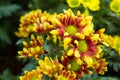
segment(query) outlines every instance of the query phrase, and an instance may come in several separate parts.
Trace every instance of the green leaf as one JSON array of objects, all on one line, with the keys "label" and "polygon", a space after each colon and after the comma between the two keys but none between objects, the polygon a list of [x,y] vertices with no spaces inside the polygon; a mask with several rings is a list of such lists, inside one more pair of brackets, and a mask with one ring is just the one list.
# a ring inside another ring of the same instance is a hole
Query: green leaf
[{"label": "green leaf", "polygon": [[0,6],[0,19],[3,17],[7,17],[12,15],[13,12],[15,12],[21,8],[19,5],[14,4],[12,5],[4,5]]},{"label": "green leaf", "polygon": [[34,60],[30,60],[32,61],[28,62],[28,64],[26,64],[24,68],[21,70],[23,71],[27,70],[30,71],[36,68],[37,62]]},{"label": "green leaf", "polygon": [[114,62],[109,60],[108,63],[109,61],[109,66],[113,67],[113,70],[117,72],[118,72],[119,69],[120,71],[120,63],[115,61]]},{"label": "green leaf", "polygon": [[112,77],[100,77],[100,79],[98,80],[120,80],[118,78]]},{"label": "green leaf", "polygon": [[16,43],[16,45],[22,44],[22,42],[26,39],[19,39]]}]

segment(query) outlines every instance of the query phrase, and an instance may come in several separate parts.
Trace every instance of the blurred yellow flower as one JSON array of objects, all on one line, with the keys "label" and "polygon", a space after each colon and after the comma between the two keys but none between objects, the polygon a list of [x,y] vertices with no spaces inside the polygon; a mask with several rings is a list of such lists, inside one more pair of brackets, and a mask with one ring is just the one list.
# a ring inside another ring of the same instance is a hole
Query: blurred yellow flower
[{"label": "blurred yellow flower", "polygon": [[100,4],[99,6],[100,2],[99,0],[81,0],[81,2],[85,8],[88,8],[93,11],[96,11],[100,9]]},{"label": "blurred yellow flower", "polygon": [[114,41],[113,48],[117,51],[118,51],[119,56],[120,54],[120,36],[115,36],[113,37]]},{"label": "blurred yellow flower", "polygon": [[118,15],[120,12],[120,0],[112,0],[110,3],[110,7],[112,11],[116,12]]},{"label": "blurred yellow flower", "polygon": [[81,4],[82,4],[84,8],[88,8],[93,11],[96,11],[100,9],[100,4],[99,6],[100,2],[99,0],[66,0],[66,1],[71,8],[79,7],[80,5]]},{"label": "blurred yellow flower", "polygon": [[66,0],[66,1],[70,7],[75,8],[75,7],[79,7],[81,2],[80,0]]}]

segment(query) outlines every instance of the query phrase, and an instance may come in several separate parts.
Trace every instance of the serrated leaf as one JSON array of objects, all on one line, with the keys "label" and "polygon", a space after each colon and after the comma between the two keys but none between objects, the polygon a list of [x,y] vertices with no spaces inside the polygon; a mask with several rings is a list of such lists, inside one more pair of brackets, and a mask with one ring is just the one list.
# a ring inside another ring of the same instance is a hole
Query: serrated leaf
[{"label": "serrated leaf", "polygon": [[13,12],[15,12],[21,8],[19,5],[13,4],[11,5],[4,5],[0,6],[0,19],[3,17],[7,17],[12,15]]},{"label": "serrated leaf", "polygon": [[25,67],[21,70],[23,71],[27,70],[30,71],[36,68],[36,63],[33,59],[32,61],[25,65]]},{"label": "serrated leaf", "polygon": [[109,62],[109,66],[114,68],[112,69],[117,72],[118,72],[118,71],[120,68],[120,63],[118,62],[107,61]]}]

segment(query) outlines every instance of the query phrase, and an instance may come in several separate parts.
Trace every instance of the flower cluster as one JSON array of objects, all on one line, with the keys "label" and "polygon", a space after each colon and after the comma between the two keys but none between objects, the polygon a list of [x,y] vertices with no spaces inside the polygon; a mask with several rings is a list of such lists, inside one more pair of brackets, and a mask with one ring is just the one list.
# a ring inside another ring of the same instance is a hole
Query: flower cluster
[{"label": "flower cluster", "polygon": [[[25,46],[22,51],[18,51],[19,56],[22,57],[33,57],[38,60],[39,65],[38,65],[36,70],[30,71],[32,72],[25,71],[25,75],[21,76],[19,80],[44,80],[42,79],[43,77],[41,76],[45,75],[55,80],[77,80],[81,77],[83,77],[87,74],[93,74],[93,70],[94,71],[99,74],[103,75],[107,69],[107,63],[103,56],[102,46],[106,43],[107,45],[107,41],[105,41],[104,29],[101,29],[97,31],[94,31],[94,25],[92,22],[92,16],[86,16],[78,11],[75,15],[71,9],[67,9],[69,10],[64,10],[64,12],[63,13],[55,14],[50,14],[46,12],[42,12],[41,10],[36,10],[29,13],[23,16],[22,17],[20,21],[21,22],[19,30],[16,34],[19,37],[29,37],[30,34],[29,42],[25,41],[23,41],[23,45]],[[42,54],[46,56],[41,59]],[[87,2],[86,4],[85,2],[86,6],[88,6]]]},{"label": "flower cluster", "polygon": [[[69,7],[74,8],[80,7],[82,5],[85,9],[85,13],[87,11],[88,13],[88,9],[92,11],[97,11],[101,9],[99,8],[103,6],[100,5],[101,1],[99,0],[66,0],[66,1],[69,6]],[[110,9],[118,15],[120,15],[120,5],[119,7],[120,3],[120,0],[111,0],[109,3],[109,5]]]}]

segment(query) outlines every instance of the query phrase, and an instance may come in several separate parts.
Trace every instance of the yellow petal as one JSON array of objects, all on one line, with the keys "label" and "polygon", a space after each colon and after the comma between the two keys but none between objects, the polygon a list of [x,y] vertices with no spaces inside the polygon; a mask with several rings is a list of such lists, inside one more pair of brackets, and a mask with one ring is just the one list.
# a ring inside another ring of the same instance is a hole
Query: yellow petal
[{"label": "yellow petal", "polygon": [[67,53],[68,57],[69,56],[73,55],[74,51],[74,49],[70,49]]},{"label": "yellow petal", "polygon": [[76,57],[80,57],[80,54],[78,50],[75,50],[74,55]]}]

